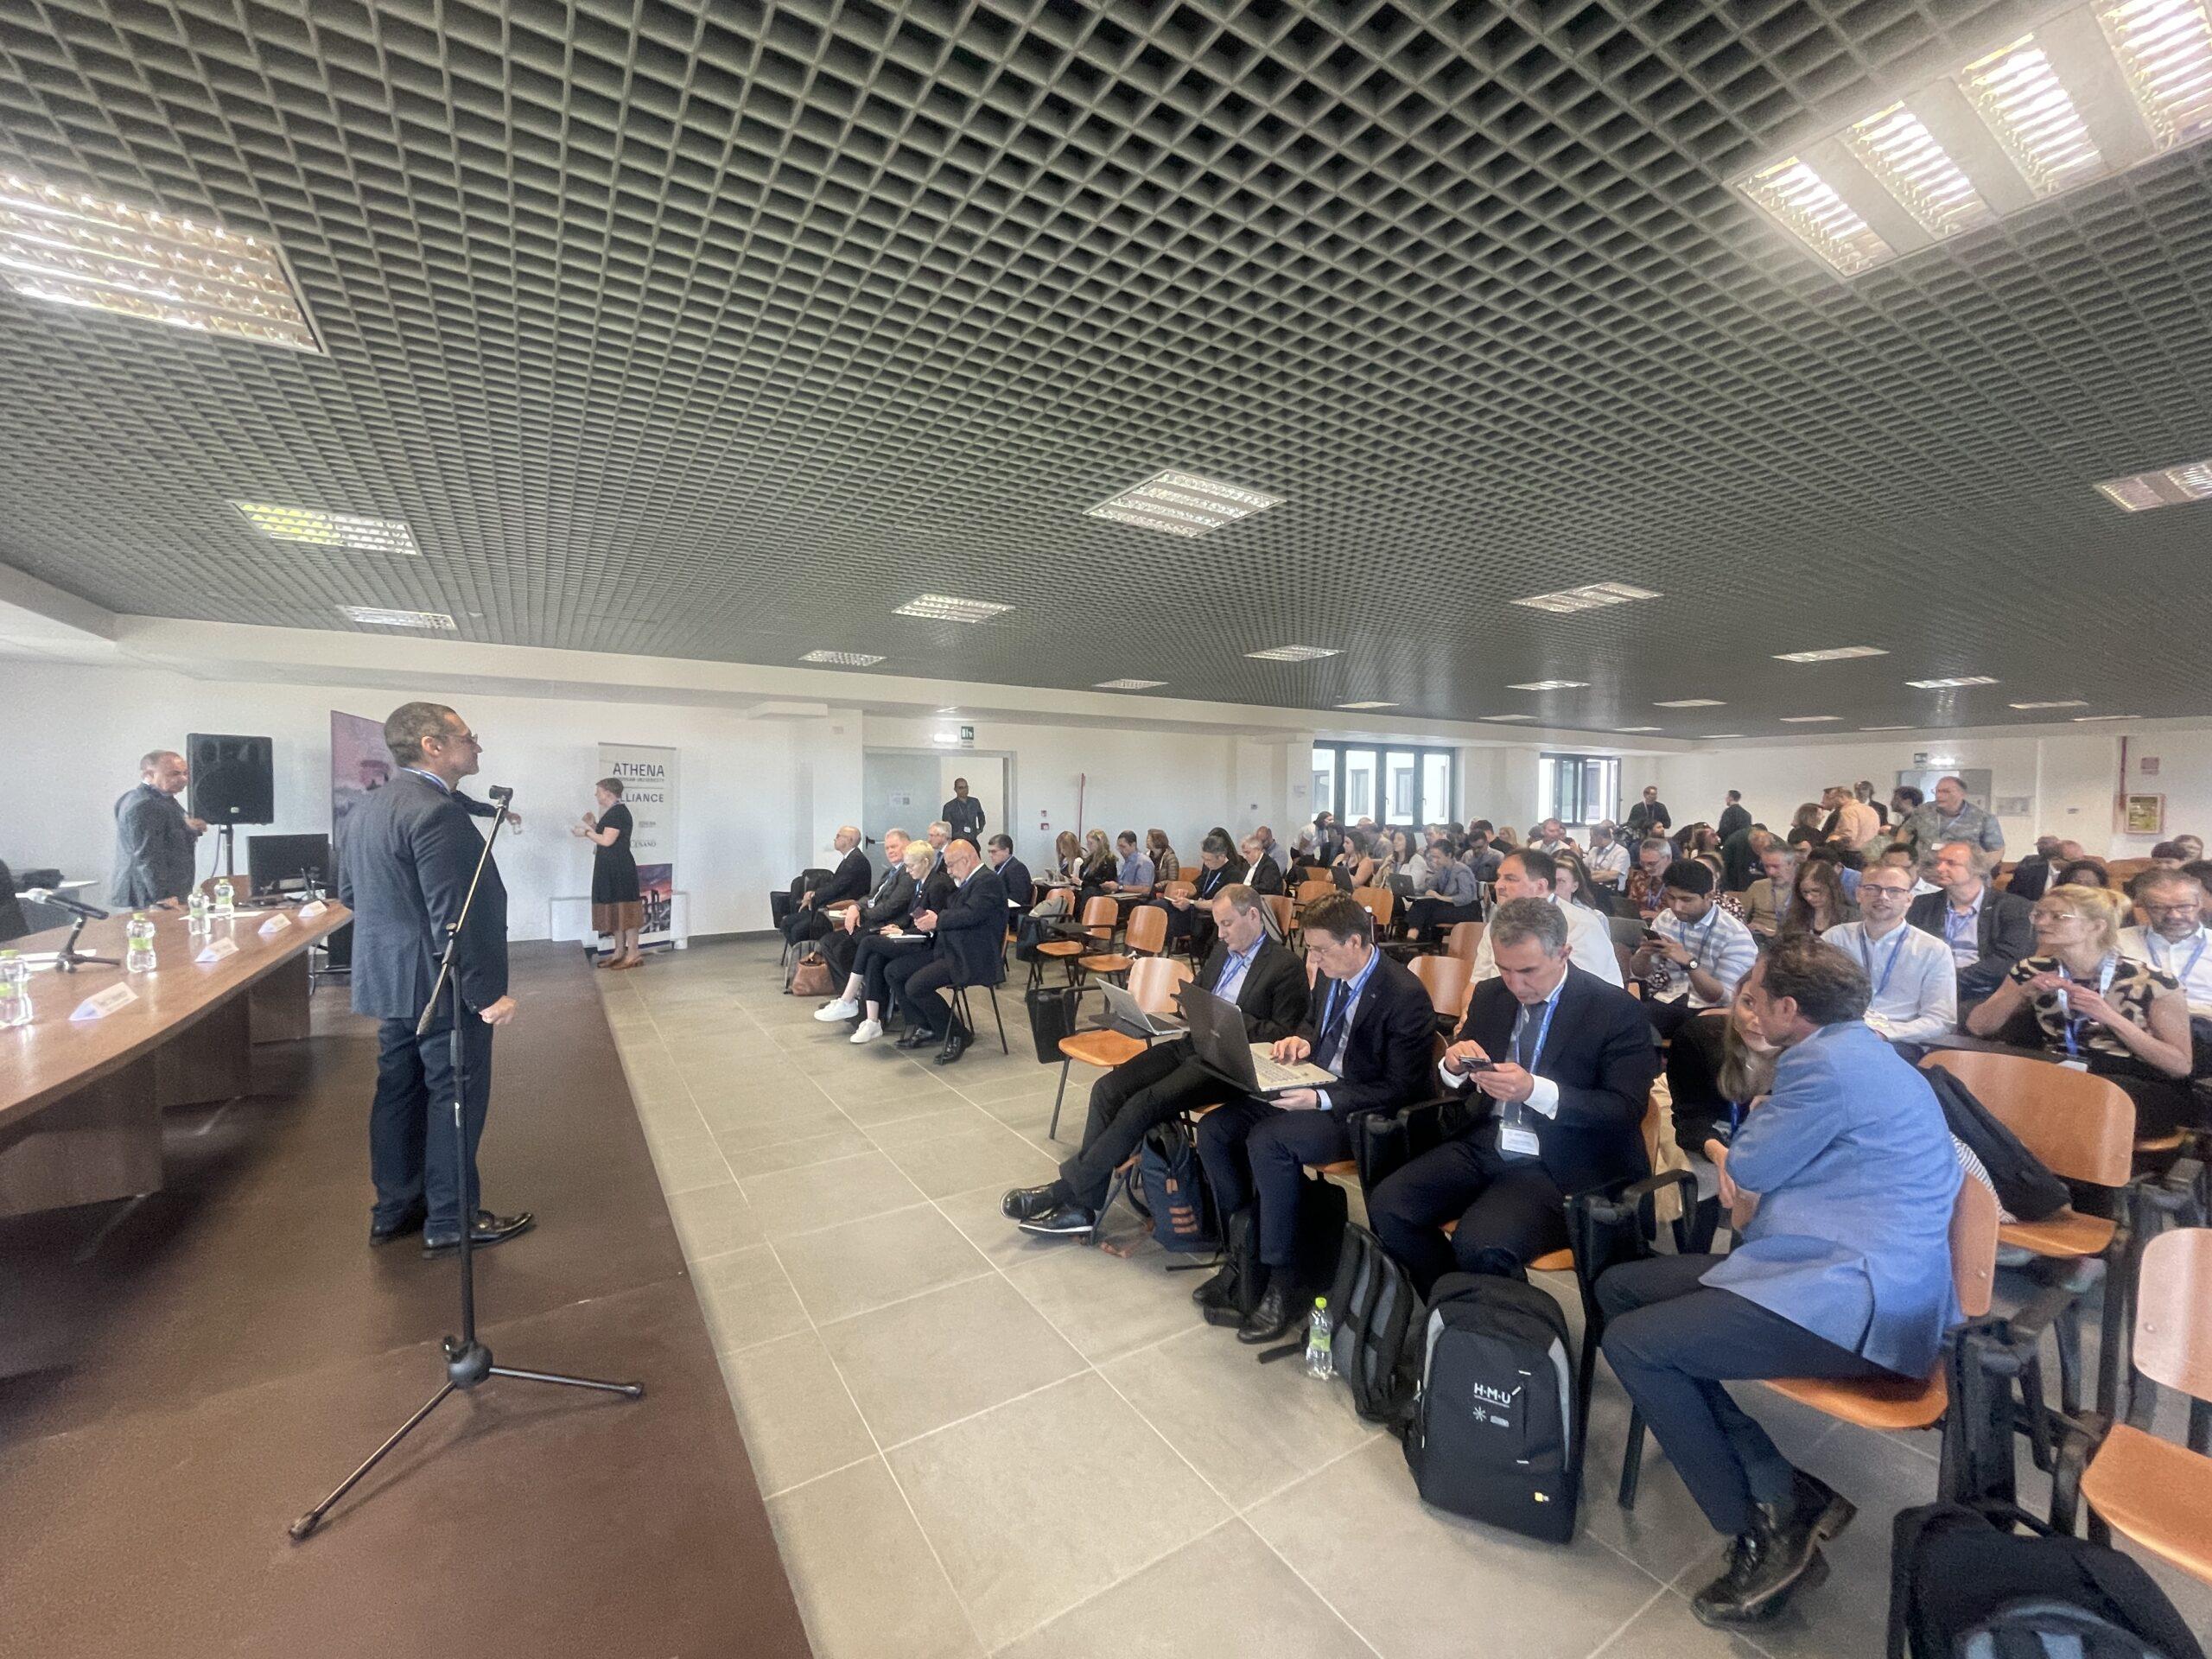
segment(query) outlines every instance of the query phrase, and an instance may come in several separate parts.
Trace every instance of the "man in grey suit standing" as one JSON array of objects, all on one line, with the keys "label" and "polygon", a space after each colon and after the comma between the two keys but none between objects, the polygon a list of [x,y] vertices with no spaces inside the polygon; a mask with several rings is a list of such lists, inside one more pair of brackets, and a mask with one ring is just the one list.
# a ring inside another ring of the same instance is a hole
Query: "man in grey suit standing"
[{"label": "man in grey suit standing", "polygon": [[[507,988],[506,893],[457,785],[479,770],[480,742],[450,707],[413,702],[395,709],[385,724],[385,740],[397,769],[390,784],[369,795],[350,816],[341,853],[339,896],[355,913],[351,1005],[378,1020],[378,1075],[370,1121],[371,1167],[376,1192],[369,1242],[378,1246],[422,1229],[425,1256],[457,1248],[465,1214],[478,1249],[527,1231],[535,1219],[528,1211],[504,1217],[480,1209],[475,1155],[489,1102],[493,1029],[512,1020],[517,1006]],[[450,1001],[445,997],[428,1033],[418,1039],[415,1027],[436,982],[438,963],[481,861],[485,869],[454,957],[465,1079],[466,1170],[457,1169],[449,1119],[454,1094]]]},{"label": "man in grey suit standing", "polygon": [[111,901],[117,906],[137,909],[182,900],[188,893],[195,875],[194,841],[208,828],[203,821],[189,817],[175,798],[190,781],[186,761],[174,751],[154,751],[141,759],[141,782],[116,802],[117,847],[111,875]]}]

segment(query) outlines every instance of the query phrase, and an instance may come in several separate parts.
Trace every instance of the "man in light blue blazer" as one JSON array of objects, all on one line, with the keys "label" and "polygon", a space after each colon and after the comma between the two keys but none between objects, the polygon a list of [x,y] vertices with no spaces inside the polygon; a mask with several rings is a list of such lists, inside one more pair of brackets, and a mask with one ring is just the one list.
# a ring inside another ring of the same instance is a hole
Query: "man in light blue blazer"
[{"label": "man in light blue blazer", "polygon": [[1847,1524],[1854,1507],[1814,1478],[1793,1468],[1722,1386],[1725,1380],[1807,1376],[1858,1378],[1927,1376],[1960,1312],[1954,1292],[1948,1230],[1961,1173],[1941,1109],[1923,1076],[1864,1022],[1871,987],[1859,963],[1843,951],[1808,938],[1782,940],[1760,960],[1750,978],[1750,1007],[1766,1039],[1782,1049],[1770,1094],[1746,1115],[1721,1167],[1723,1199],[1755,1194],[1758,1205],[1732,1255],[1662,1256],[1611,1269],[1596,1287],[1606,1320],[1601,1348],[1713,1527],[1732,1539],[1726,1570],[1693,1599],[1694,1612],[1708,1625],[1740,1626],[1772,1619],[1799,1586],[1826,1576],[1818,1545]]}]

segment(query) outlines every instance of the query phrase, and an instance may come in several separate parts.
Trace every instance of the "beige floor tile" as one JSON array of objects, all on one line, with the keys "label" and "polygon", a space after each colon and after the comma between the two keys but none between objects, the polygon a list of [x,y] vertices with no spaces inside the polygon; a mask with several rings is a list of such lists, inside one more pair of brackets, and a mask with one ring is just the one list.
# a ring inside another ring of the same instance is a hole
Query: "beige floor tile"
[{"label": "beige floor tile", "polygon": [[1049,1180],[1057,1174],[1055,1163],[1013,1131],[980,1118],[981,1128],[888,1147],[886,1153],[926,1194],[938,1198],[985,1185],[1029,1185]]},{"label": "beige floor tile", "polygon": [[693,1278],[705,1321],[717,1352],[737,1351],[810,1328],[810,1322],[772,1253],[766,1246],[756,1246],[707,1260],[694,1269]]},{"label": "beige floor tile", "polygon": [[1286,1490],[1245,1515],[1251,1526],[1386,1659],[1583,1659],[1648,1603],[1658,1581],[1586,1535],[1567,1548],[1541,1542],[1428,1510],[1417,1500],[1398,1442],[1385,1437]]},{"label": "beige floor tile", "polygon": [[687,1136],[680,1141],[649,1146],[664,1195],[671,1198],[709,1187],[730,1184],[733,1179],[728,1164],[713,1141]]},{"label": "beige floor tile", "polygon": [[1055,1253],[1027,1259],[1009,1269],[1017,1289],[1095,1365],[1165,1339],[1204,1323],[1188,1293],[1203,1275],[1166,1274],[1166,1253],[1153,1247],[1126,1261],[1084,1243],[1069,1242]]},{"label": "beige floor tile", "polygon": [[804,1166],[861,1154],[874,1148],[863,1132],[840,1121],[836,1127],[762,1146],[748,1146],[729,1152],[730,1160],[740,1176],[748,1176]]},{"label": "beige floor tile", "polygon": [[726,1111],[703,1116],[706,1128],[734,1161],[743,1161],[744,1155],[757,1148],[816,1135],[855,1128],[840,1109],[817,1095],[797,1096],[785,1101],[740,1111]]},{"label": "beige floor tile", "polygon": [[874,1454],[876,1448],[817,1336],[808,1330],[721,1356],[721,1362],[758,1483],[764,1494],[778,1492]]},{"label": "beige floor tile", "polygon": [[992,1273],[991,1263],[937,1209],[924,1203],[910,1209],[862,1216],[846,1224],[786,1238],[777,1245],[778,1254],[804,1306],[817,1324],[827,1324],[938,1287]]},{"label": "beige floor tile", "polygon": [[[1086,1248],[1081,1243],[1064,1239],[1048,1239],[1025,1233],[1004,1216],[1000,1207],[1004,1188],[988,1185],[937,1200],[938,1207],[995,1265],[1008,1268],[1027,1262],[1046,1260],[1065,1251]],[[1141,1243],[1143,1227],[1125,1205],[1108,1217],[1107,1237],[1117,1245],[1132,1246]]]},{"label": "beige floor tile", "polygon": [[896,1090],[874,1093],[855,1098],[839,1092],[835,1083],[824,1085],[849,1120],[868,1130],[913,1118],[949,1110],[961,1104],[960,1099],[941,1085],[933,1085],[925,1079],[919,1085],[906,1084]]},{"label": "beige floor tile", "polygon": [[1001,1276],[963,1282],[823,1327],[822,1337],[880,1442],[893,1446],[1084,1370],[1084,1360]]},{"label": "beige floor tile", "polygon": [[769,1238],[839,1224],[853,1218],[903,1208],[923,1201],[919,1191],[882,1154],[872,1152],[821,1164],[747,1176],[740,1183]]},{"label": "beige floor tile", "polygon": [[687,1259],[694,1262],[763,1243],[764,1236],[744,1195],[734,1184],[709,1186],[670,1197],[668,1207]]},{"label": "beige floor tile", "polygon": [[1228,1512],[1189,1468],[1093,1373],[1086,1373],[886,1453],[981,1638],[993,1647],[1012,1640],[1211,1529]]},{"label": "beige floor tile", "polygon": [[899,1119],[873,1126],[867,1132],[871,1142],[886,1152],[940,1140],[949,1135],[995,1128],[997,1122],[973,1105],[954,1100],[941,1109],[933,1109],[919,1116]]},{"label": "beige floor tile", "polygon": [[[783,1493],[768,1503],[769,1515],[817,1659],[980,1659],[982,1654],[950,1586],[881,1459],[874,1459]],[[733,1631],[734,1651],[742,1651],[741,1636]]]},{"label": "beige floor tile", "polygon": [[1709,1629],[1696,1620],[1685,1597],[1671,1589],[1653,1600],[1594,1656],[1592,1659],[1767,1659],[1751,1635]]},{"label": "beige floor tile", "polygon": [[1361,1422],[1351,1408],[1348,1389],[1313,1382],[1294,1358],[1262,1365],[1229,1329],[1201,1324],[1166,1342],[1102,1365],[1106,1378],[1236,1508],[1245,1509],[1358,1447],[1380,1432]]},{"label": "beige floor tile", "polygon": [[1373,1659],[1367,1645],[1241,1522],[1231,1521],[1141,1570],[1000,1651],[999,1659],[1188,1659],[1188,1656],[1250,1654],[1270,1659]]}]

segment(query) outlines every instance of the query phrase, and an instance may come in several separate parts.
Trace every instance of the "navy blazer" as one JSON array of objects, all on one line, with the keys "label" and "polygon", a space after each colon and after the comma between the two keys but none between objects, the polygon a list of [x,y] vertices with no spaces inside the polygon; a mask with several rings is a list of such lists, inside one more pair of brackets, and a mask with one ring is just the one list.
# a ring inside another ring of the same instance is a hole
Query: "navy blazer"
[{"label": "navy blazer", "polygon": [[813,907],[818,912],[832,904],[864,898],[869,893],[874,874],[872,862],[866,852],[857,846],[844,855],[837,868],[814,892]]},{"label": "navy blazer", "polygon": [[[1982,906],[1977,918],[1977,945],[1980,960],[1958,972],[1958,988],[1961,1001],[1981,1001],[1990,996],[2016,963],[2036,951],[2031,903],[2014,894],[1999,891],[1985,880]],[[1949,896],[1941,890],[1912,899],[1907,912],[1907,923],[1943,941]]]},{"label": "navy blazer", "polygon": [[[1354,1014],[1337,1082],[1325,1086],[1332,1111],[1341,1118],[1351,1114],[1396,1108],[1433,1096],[1429,1079],[1436,1025],[1429,992],[1406,966],[1387,955],[1381,957]],[[1313,1047],[1312,1064],[1326,1065],[1329,1058],[1319,1052],[1319,1023],[1325,1016],[1331,980],[1322,976],[1312,987],[1306,1018],[1297,1033]]]},{"label": "navy blazer", "polygon": [[[1304,962],[1299,956],[1272,938],[1263,937],[1239,986],[1236,1003],[1244,1016],[1249,1042],[1273,1042],[1295,1033],[1306,1017],[1309,995]],[[1214,991],[1228,963],[1228,948],[1217,939],[1197,977],[1200,988]]]},{"label": "navy blazer", "polygon": [[[457,918],[486,845],[465,805],[426,776],[404,769],[354,807],[348,817],[340,860],[339,897],[355,913],[350,997],[354,1012],[382,1018],[415,1018],[429,1001],[449,928]],[[488,860],[454,961],[462,1001],[468,1008],[480,1011],[508,994],[506,894],[495,861]]]},{"label": "navy blazer", "polygon": [[[1004,889],[1007,906],[1027,911],[1034,900],[1033,880],[1027,866],[1016,856],[1010,855],[1007,860],[995,870]],[[983,868],[987,870],[990,868],[987,861]]]},{"label": "navy blazer", "polygon": [[872,930],[895,924],[903,924],[911,912],[917,887],[914,879],[904,868],[903,862],[893,866],[861,906],[857,928]]},{"label": "navy blazer", "polygon": [[[1651,1027],[1638,1001],[1623,991],[1570,963],[1542,1050],[1531,1070],[1558,1085],[1557,1115],[1548,1118],[1531,1109],[1521,1119],[1537,1134],[1541,1162],[1561,1192],[1579,1192],[1619,1179],[1640,1179],[1650,1172],[1641,1129],[1660,1063]],[[1478,984],[1454,1040],[1478,1042],[1492,1058],[1510,1058],[1513,1029],[1521,1006],[1500,977]],[[1484,1115],[1466,1133],[1489,1136],[1497,1114],[1468,1079],[1461,1096]]]},{"label": "navy blazer", "polygon": [[124,793],[114,806],[118,834],[110,902],[118,907],[143,908],[166,899],[186,898],[194,886],[196,870],[195,832],[190,829],[185,810],[172,796],[145,782]]},{"label": "navy blazer", "polygon": [[956,969],[957,983],[994,986],[1002,978],[1007,917],[1004,887],[996,874],[979,866],[964,884],[957,887],[936,912],[935,950],[938,957],[950,963]]},{"label": "navy blazer", "polygon": [[1264,854],[1247,871],[1245,880],[1257,893],[1265,895],[1281,895],[1286,893],[1285,879],[1282,872],[1271,855]]}]

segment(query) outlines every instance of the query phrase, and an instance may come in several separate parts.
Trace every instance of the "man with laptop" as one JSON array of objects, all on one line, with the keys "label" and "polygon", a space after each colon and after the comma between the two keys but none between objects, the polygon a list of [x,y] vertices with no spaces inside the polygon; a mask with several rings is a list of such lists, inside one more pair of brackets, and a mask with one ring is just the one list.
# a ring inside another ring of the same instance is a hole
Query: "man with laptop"
[{"label": "man with laptop", "polygon": [[[1090,1235],[1106,1203],[1115,1170],[1135,1154],[1148,1130],[1185,1111],[1218,1104],[1239,1091],[1230,1082],[1195,1058],[1184,1041],[1160,1041],[1100,1077],[1092,1088],[1080,1152],[1061,1164],[1058,1179],[1044,1185],[1011,1190],[1002,1198],[1001,1211],[1025,1231],[1046,1236],[1080,1236]],[[1308,1006],[1306,972],[1300,957],[1266,932],[1267,908],[1248,884],[1230,884],[1218,892],[1210,906],[1217,937],[1195,984],[1238,1024],[1236,1042],[1274,1042],[1297,1030]],[[1167,1024],[1181,1037],[1182,1023],[1148,1020],[1125,991],[1101,981],[1118,1024],[1152,1036]]]},{"label": "man with laptop", "polygon": [[[1373,918],[1350,894],[1336,893],[1314,902],[1301,918],[1309,960],[1319,971],[1300,1030],[1276,1042],[1265,1060],[1243,1052],[1256,1086],[1200,1120],[1197,1146],[1220,1212],[1225,1217],[1255,1201],[1260,1261],[1266,1282],[1237,1339],[1255,1345],[1279,1341],[1307,1312],[1292,1280],[1303,1166],[1338,1161],[1351,1156],[1347,1120],[1355,1113],[1399,1107],[1427,1096],[1435,1027],[1429,994],[1406,967],[1375,949]],[[1234,1306],[1240,1291],[1233,1266],[1199,1287],[1193,1298],[1210,1310]],[[1195,1043],[1200,999],[1191,997]],[[1219,1058],[1234,1067],[1237,1056],[1222,1052]]]}]

